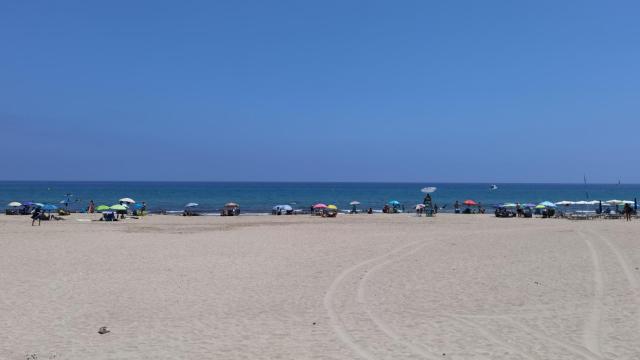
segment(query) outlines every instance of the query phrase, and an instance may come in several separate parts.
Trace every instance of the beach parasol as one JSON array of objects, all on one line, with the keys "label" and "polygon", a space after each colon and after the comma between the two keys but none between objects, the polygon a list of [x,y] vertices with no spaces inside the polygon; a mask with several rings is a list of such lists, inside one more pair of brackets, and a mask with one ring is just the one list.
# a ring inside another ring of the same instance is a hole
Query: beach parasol
[{"label": "beach parasol", "polygon": [[239,205],[238,204],[233,202],[228,202],[230,203],[227,203],[223,206],[228,207],[239,207]]},{"label": "beach parasol", "polygon": [[392,200],[387,203],[390,205],[396,206],[400,204],[400,202],[396,200]]},{"label": "beach parasol", "polygon": [[537,209],[544,209],[547,207],[541,204],[539,204],[534,207]]},{"label": "beach parasol", "polygon": [[126,211],[127,209],[127,207],[123,205],[117,204],[110,207],[111,210],[122,211]]},{"label": "beach parasol", "polygon": [[425,187],[421,189],[421,192],[426,193],[432,193],[436,191],[437,189],[437,187]]},{"label": "beach parasol", "polygon": [[10,207],[17,207],[22,206],[22,204],[18,202],[13,201],[15,202],[11,202],[7,205]]},{"label": "beach parasol", "polygon": [[329,205],[328,204],[327,209],[332,209],[337,210],[337,206],[335,205]]},{"label": "beach parasol", "polygon": [[477,206],[478,204],[473,200],[466,200],[462,203],[468,206]]},{"label": "beach parasol", "polygon": [[119,202],[128,203],[132,204],[136,202],[133,199],[129,198],[125,198],[127,197],[120,199]]},{"label": "beach parasol", "polygon": [[348,204],[350,205],[358,205],[362,204],[358,201],[353,201]]},{"label": "beach parasol", "polygon": [[95,211],[101,212],[106,211],[110,209],[110,207],[106,205],[100,205],[95,208]]},{"label": "beach parasol", "polygon": [[34,203],[31,205],[38,207],[42,207],[45,205],[42,203]]},{"label": "beach parasol", "polygon": [[532,203],[527,203],[523,205],[523,207],[532,208],[536,206],[536,204]]},{"label": "beach parasol", "polygon": [[326,205],[322,203],[318,203],[313,206],[314,209],[320,209],[327,208],[327,205]]},{"label": "beach parasol", "polygon": [[502,207],[509,208],[517,207],[518,206],[514,203],[506,203],[502,205]]},{"label": "beach parasol", "polygon": [[415,208],[417,210],[425,208],[425,205],[423,204],[417,204]]},{"label": "beach parasol", "polygon": [[200,205],[197,203],[191,202],[185,205],[186,208],[191,207],[196,207]]},{"label": "beach parasol", "polygon": [[49,212],[57,210],[59,208],[55,205],[49,204],[45,204],[40,208],[44,211]]}]

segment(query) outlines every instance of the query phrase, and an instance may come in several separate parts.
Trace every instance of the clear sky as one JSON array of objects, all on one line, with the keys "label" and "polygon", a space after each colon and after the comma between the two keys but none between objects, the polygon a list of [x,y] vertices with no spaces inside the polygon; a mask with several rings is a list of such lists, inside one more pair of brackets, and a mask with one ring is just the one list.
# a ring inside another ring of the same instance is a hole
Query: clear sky
[{"label": "clear sky", "polygon": [[7,1],[0,3],[0,120],[3,154],[0,158],[0,179],[94,180],[443,181],[506,182],[581,182],[584,172],[592,182],[640,182],[640,170],[637,166],[640,123],[640,2],[634,1],[225,1],[82,1]]}]

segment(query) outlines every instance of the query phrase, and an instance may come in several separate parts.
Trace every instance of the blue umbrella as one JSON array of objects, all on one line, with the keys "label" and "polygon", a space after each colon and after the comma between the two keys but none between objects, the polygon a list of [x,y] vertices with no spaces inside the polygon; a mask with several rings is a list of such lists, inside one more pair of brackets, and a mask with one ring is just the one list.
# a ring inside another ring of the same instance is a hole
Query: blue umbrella
[{"label": "blue umbrella", "polygon": [[138,203],[134,204],[133,203],[133,208],[136,209],[140,209],[144,206],[142,204]]},{"label": "blue umbrella", "polygon": [[57,210],[58,208],[57,206],[50,204],[45,204],[40,208],[44,211],[50,212],[53,211]]},{"label": "blue umbrella", "polygon": [[390,205],[399,205],[400,203],[400,202],[396,200],[392,200],[387,203]]}]

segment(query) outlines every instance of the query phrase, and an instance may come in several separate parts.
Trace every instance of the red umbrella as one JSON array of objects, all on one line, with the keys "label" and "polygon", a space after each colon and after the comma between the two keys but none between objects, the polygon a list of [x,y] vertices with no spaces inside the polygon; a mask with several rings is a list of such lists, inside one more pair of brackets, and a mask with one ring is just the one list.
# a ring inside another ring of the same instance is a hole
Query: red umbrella
[{"label": "red umbrella", "polygon": [[463,203],[468,206],[476,206],[478,205],[475,201],[471,200],[465,200]]}]

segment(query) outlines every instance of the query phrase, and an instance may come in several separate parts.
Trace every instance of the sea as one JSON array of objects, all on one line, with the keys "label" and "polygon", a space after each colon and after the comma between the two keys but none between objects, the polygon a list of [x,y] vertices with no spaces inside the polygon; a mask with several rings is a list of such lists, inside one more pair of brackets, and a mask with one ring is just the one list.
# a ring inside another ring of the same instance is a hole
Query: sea
[{"label": "sea", "polygon": [[[13,201],[23,202],[28,201],[53,204],[63,207],[67,201],[71,211],[85,211],[90,200],[97,205],[116,205],[120,198],[128,197],[138,202],[145,202],[150,212],[181,212],[186,204],[192,202],[200,204],[197,209],[204,214],[217,214],[226,202],[239,203],[242,214],[268,214],[275,205],[289,204],[295,209],[307,210],[316,203],[334,204],[341,209],[351,209],[350,202],[359,201],[358,208],[379,210],[390,201],[397,200],[408,212],[423,200],[424,194],[420,191],[425,187],[437,187],[436,191],[432,194],[433,202],[444,212],[452,211],[455,201],[475,200],[488,209],[497,204],[508,202],[530,203],[586,200],[633,200],[640,195],[640,184],[541,184],[507,183],[503,184],[475,183],[438,183],[308,182],[87,182],[65,181],[0,181],[0,204],[6,205]],[[496,185],[498,189],[492,189],[492,185]]]}]

